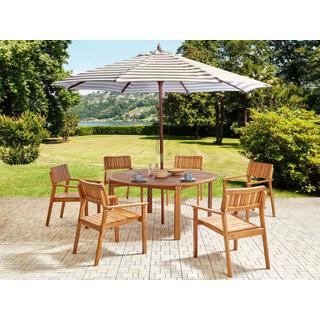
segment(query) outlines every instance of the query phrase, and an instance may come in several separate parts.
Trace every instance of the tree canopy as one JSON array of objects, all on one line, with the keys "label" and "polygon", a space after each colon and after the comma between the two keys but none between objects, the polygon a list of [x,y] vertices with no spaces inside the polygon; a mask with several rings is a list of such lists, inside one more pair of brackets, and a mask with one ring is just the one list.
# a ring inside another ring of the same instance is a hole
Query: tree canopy
[{"label": "tree canopy", "polygon": [[63,64],[67,62],[68,54],[67,49],[70,42],[65,40],[9,41],[0,41],[0,113],[9,116],[19,116],[26,110],[32,111],[45,117],[47,122],[47,127],[52,135],[58,135],[63,125],[63,115],[66,110],[79,102],[79,94],[62,88],[52,86],[53,82],[68,76],[69,73],[64,70]]}]

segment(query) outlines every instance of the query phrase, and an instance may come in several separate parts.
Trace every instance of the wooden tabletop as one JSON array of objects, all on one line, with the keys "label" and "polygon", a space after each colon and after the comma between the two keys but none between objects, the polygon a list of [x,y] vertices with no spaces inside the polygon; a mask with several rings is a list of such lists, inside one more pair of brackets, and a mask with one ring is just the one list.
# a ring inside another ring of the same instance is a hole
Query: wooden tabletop
[{"label": "wooden tabletop", "polygon": [[[178,184],[182,188],[186,188],[200,184],[211,182],[217,179],[217,176],[209,172],[196,170],[186,170],[186,172],[191,172],[196,181],[188,182],[183,182],[179,179],[183,178],[184,173],[177,175],[170,175],[165,178],[156,178],[153,176],[148,176],[148,170],[142,170],[131,170],[118,172],[114,172],[108,176],[108,180],[112,183],[118,184],[125,185],[154,188],[159,189],[174,189]],[[146,180],[145,182],[134,182],[130,180],[134,176],[135,172],[139,172],[142,174],[142,178]]]}]

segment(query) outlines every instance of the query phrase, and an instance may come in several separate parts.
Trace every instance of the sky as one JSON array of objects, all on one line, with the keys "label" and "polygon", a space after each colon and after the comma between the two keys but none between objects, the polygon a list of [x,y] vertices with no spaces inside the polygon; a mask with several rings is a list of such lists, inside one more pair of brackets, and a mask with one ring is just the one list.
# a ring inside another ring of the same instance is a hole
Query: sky
[{"label": "sky", "polygon": [[155,50],[159,42],[163,50],[175,53],[183,40],[130,40],[124,41],[112,40],[74,40],[69,47],[69,62],[66,66],[66,70],[72,70],[74,74],[115,62],[133,57],[140,53]]}]

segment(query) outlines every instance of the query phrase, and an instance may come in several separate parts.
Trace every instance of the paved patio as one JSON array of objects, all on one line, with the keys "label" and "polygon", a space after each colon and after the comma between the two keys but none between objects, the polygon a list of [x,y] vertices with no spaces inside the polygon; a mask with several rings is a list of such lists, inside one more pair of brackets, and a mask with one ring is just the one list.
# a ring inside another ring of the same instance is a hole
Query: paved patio
[{"label": "paved patio", "polygon": [[[154,206],[154,213],[148,215],[148,255],[141,255],[140,223],[122,227],[120,231],[120,242],[115,244],[112,230],[107,233],[99,266],[94,268],[93,263],[97,240],[97,232],[90,230],[82,229],[78,255],[72,255],[72,249],[78,212],[78,204],[67,204],[64,219],[59,218],[59,204],[54,207],[50,228],[44,226],[47,211],[48,199],[17,198],[13,199],[0,198],[0,279],[7,279],[210,279],[227,279],[225,272],[225,260],[223,238],[204,227],[200,228],[199,247],[199,259],[192,258],[192,212],[190,207],[185,205],[182,209],[182,235],[180,241],[173,241],[173,208],[171,204],[167,210],[165,226],[160,224],[159,201]],[[235,279],[320,279],[320,198],[297,198],[295,199],[277,199],[277,217],[272,219],[269,203],[266,212],[266,216],[271,264],[271,270],[264,269],[264,259],[260,237],[239,240],[239,250],[231,253]],[[253,214],[252,221],[257,221],[257,214]],[[218,206],[220,199],[214,201],[214,205]]]}]

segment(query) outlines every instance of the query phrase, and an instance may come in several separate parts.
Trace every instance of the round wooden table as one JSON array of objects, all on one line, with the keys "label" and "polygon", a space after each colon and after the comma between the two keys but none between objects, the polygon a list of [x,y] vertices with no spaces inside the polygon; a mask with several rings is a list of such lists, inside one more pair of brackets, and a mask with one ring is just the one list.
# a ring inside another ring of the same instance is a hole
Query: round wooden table
[{"label": "round wooden table", "polygon": [[[114,194],[113,186],[117,185],[126,186],[131,186],[147,188],[148,213],[152,213],[152,189],[161,189],[161,210],[162,216],[164,211],[164,190],[174,190],[174,239],[179,241],[180,237],[181,202],[181,190],[203,184],[208,184],[208,207],[212,209],[213,182],[218,177],[210,172],[195,170],[185,170],[191,172],[196,181],[189,182],[183,182],[179,179],[183,177],[183,174],[177,175],[170,175],[165,178],[156,178],[153,176],[148,176],[148,170],[127,170],[129,171],[114,172],[108,176],[109,186],[109,194]],[[130,180],[137,171],[141,173],[146,182],[134,182]]]}]

